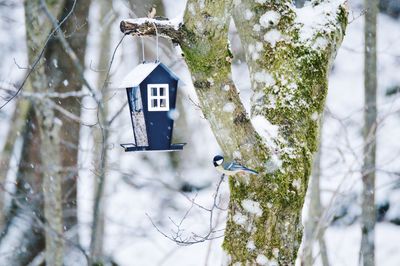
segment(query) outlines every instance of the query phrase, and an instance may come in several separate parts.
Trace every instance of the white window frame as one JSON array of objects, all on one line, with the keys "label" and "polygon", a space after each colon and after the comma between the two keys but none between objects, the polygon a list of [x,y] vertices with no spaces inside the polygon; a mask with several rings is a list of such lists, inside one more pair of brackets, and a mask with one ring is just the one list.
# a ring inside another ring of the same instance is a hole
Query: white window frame
[{"label": "white window frame", "polygon": [[[148,106],[148,111],[168,111],[170,110],[169,105],[169,84],[148,84],[147,86]],[[160,95],[160,88],[164,88],[165,92],[165,95],[161,96]],[[166,101],[166,105],[163,107],[160,106],[161,99]],[[157,90],[156,95],[152,95],[152,88],[156,88]],[[157,102],[157,106],[155,107],[152,106],[152,101],[154,100],[158,101]]]}]

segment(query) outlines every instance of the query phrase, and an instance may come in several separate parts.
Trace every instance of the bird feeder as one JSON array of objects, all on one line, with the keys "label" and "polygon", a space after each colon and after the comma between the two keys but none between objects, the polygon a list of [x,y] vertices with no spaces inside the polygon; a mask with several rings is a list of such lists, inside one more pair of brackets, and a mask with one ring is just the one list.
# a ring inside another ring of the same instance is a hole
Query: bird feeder
[{"label": "bird feeder", "polygon": [[141,151],[169,151],[182,150],[185,143],[171,144],[174,121],[177,117],[178,112],[176,108],[177,87],[179,78],[167,67],[158,61],[149,63],[143,63],[134,68],[125,78],[119,88],[125,88],[127,93],[129,107],[134,139],[134,143],[121,144],[126,152]]}]

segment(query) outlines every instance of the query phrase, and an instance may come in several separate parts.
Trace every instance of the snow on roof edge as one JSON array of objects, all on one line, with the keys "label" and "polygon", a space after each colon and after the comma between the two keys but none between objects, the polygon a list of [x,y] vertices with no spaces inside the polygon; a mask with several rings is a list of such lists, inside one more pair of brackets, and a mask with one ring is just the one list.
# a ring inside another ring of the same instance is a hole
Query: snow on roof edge
[{"label": "snow on roof edge", "polygon": [[137,87],[141,82],[142,84],[143,80],[153,72],[155,68],[160,65],[163,69],[171,75],[174,79],[179,80],[178,76],[162,63],[158,61],[158,62],[149,62],[142,63],[137,66],[127,74],[123,80],[117,87],[118,88],[124,88]]}]

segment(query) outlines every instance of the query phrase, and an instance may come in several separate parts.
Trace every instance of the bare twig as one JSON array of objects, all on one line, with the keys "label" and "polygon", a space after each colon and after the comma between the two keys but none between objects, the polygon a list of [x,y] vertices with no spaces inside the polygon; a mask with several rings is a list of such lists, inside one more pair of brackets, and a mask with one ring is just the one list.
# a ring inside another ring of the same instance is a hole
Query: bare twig
[{"label": "bare twig", "polygon": [[[176,228],[175,230],[172,230],[172,235],[167,234],[158,227],[148,214],[145,215],[150,219],[152,224],[156,229],[160,233],[165,237],[170,240],[180,245],[190,245],[200,243],[218,238],[223,237],[223,235],[214,235],[217,233],[223,231],[223,229],[216,229],[218,223],[214,223],[214,214],[216,210],[223,210],[219,206],[218,201],[220,188],[225,176],[223,173],[217,185],[215,193],[213,197],[213,206],[209,209],[196,203],[194,198],[190,200],[191,204],[190,208],[189,208],[181,219],[179,223],[174,222],[171,218],[169,218]],[[209,227],[207,233],[202,236],[192,232],[191,236],[183,237],[183,232],[185,231],[182,227],[183,223],[186,219],[194,206],[196,206],[208,212],[209,212]]]},{"label": "bare twig", "polygon": [[32,66],[30,67],[28,72],[21,84],[13,96],[6,100],[0,107],[1,110],[4,107],[12,100],[17,96],[24,86],[26,82],[32,73],[33,72],[43,56],[46,48],[50,40],[54,35],[61,27],[74,11],[76,4],[76,0],[74,0],[70,11],[60,23],[56,23],[54,29],[48,36],[39,54],[36,58]]}]

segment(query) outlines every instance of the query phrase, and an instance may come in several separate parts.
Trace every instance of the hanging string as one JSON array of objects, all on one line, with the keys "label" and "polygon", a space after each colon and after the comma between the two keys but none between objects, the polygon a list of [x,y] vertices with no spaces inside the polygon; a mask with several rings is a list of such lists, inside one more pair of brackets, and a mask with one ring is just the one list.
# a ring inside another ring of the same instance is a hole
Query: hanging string
[{"label": "hanging string", "polygon": [[[156,35],[156,62],[159,62],[159,36],[157,28],[155,23],[153,21],[152,23],[155,29]],[[141,40],[142,52],[142,62],[145,63],[145,58],[144,43],[143,36],[140,36]]]},{"label": "hanging string", "polygon": [[156,60],[157,58],[156,62],[160,61],[159,60],[159,37],[157,28],[155,23],[153,21],[152,23],[155,29],[156,35]]},{"label": "hanging string", "polygon": [[141,36],[140,35],[142,50],[142,62],[145,63],[145,59],[144,44],[143,37]]}]

